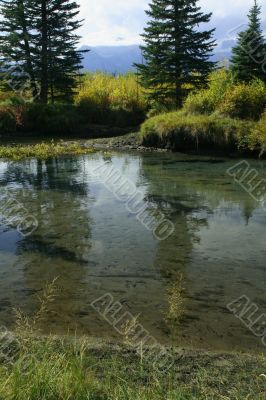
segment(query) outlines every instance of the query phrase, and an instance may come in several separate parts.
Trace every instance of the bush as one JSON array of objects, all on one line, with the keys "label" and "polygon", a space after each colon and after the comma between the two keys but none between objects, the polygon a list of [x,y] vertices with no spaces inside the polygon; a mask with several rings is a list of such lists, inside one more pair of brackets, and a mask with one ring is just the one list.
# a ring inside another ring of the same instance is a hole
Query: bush
[{"label": "bush", "polygon": [[93,74],[87,74],[84,78],[81,89],[76,96],[75,101],[81,111],[91,123],[112,124],[118,126],[138,125],[144,120],[147,109],[147,105],[144,93],[137,81],[137,76],[131,73],[124,76],[121,75],[117,76],[109,75],[100,72]]},{"label": "bush", "polygon": [[14,108],[7,106],[0,106],[0,135],[5,134],[14,133],[21,122],[21,109],[20,107]]},{"label": "bush", "polygon": [[259,80],[255,80],[249,84],[241,83],[231,87],[225,93],[223,101],[218,108],[218,111],[227,116],[234,118],[256,120],[260,118],[266,106],[266,87],[264,83]]},{"label": "bush", "polygon": [[38,104],[29,104],[26,108],[23,117],[24,123],[23,130],[27,132],[37,132],[43,134],[60,136],[66,134],[74,134],[79,127],[81,118],[79,116],[75,106],[69,105],[58,105],[52,104],[48,105]]},{"label": "bush", "polygon": [[258,120],[262,114],[266,105],[266,86],[261,80],[255,80],[249,84],[243,83],[235,84],[231,73],[223,69],[214,72],[210,75],[209,82],[209,88],[206,90],[202,90],[196,93],[191,93],[188,97],[184,104],[184,111],[189,114],[204,114],[209,115],[214,112],[217,112],[228,117],[249,120]]},{"label": "bush", "polygon": [[258,150],[260,151],[260,155],[264,155],[266,148],[266,109],[262,117],[252,130],[250,135],[249,142],[249,146],[251,150]]},{"label": "bush", "polygon": [[210,74],[209,81],[209,86],[207,90],[202,90],[196,93],[191,93],[186,100],[184,104],[184,109],[187,113],[194,114],[210,114],[214,112],[222,101],[225,94],[228,89],[232,87],[233,83],[233,78],[231,73],[224,69],[219,69]]},{"label": "bush", "polygon": [[146,121],[141,128],[141,135],[143,144],[147,146],[162,147],[170,148],[174,150],[182,151],[191,150],[197,150],[200,148],[208,148],[222,150],[235,150],[239,147],[243,147],[243,141],[247,134],[252,128],[254,124],[228,118],[222,118],[214,114],[209,116],[203,115],[187,115],[183,112],[171,112],[154,117]]}]

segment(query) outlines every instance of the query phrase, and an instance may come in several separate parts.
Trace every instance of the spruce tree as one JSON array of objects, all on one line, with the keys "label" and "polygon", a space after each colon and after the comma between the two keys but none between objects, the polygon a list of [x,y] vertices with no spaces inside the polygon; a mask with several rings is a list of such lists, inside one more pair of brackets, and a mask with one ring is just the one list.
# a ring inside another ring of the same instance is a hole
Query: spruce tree
[{"label": "spruce tree", "polygon": [[76,33],[77,29],[81,26],[82,21],[78,20],[79,6],[76,1],[68,0],[1,0],[1,14],[3,19],[0,23],[0,46],[1,58],[6,70],[13,70],[16,64],[18,70],[17,75],[23,77],[22,70],[27,80],[30,76],[32,96],[43,103],[58,100],[71,100],[76,83],[76,76],[81,67],[82,53],[76,49],[80,38]]},{"label": "spruce tree", "polygon": [[233,53],[231,61],[232,65],[232,70],[236,80],[248,82],[255,78],[259,78],[266,82],[266,75],[263,69],[263,64],[266,59],[266,49],[265,42],[261,25],[261,21],[260,17],[261,13],[261,9],[256,0],[248,15],[249,22],[247,29],[239,34],[237,43],[232,51]]},{"label": "spruce tree", "polygon": [[52,102],[56,100],[70,100],[73,94],[73,90],[76,84],[76,77],[78,72],[81,68],[82,52],[76,49],[80,38],[76,33],[77,29],[81,26],[82,22],[77,17],[79,13],[79,6],[76,1],[66,0],[36,0],[34,8],[36,19],[36,29],[39,33],[36,44],[37,49],[40,49],[39,68],[41,75],[39,78],[41,83],[41,99],[43,103],[47,102],[47,98],[50,98]]},{"label": "spruce tree", "polygon": [[150,19],[143,35],[144,41],[144,45],[142,49],[145,61],[144,64],[137,64],[138,72],[140,76],[142,85],[146,88],[149,96],[152,101],[164,104],[170,103],[180,107],[183,99],[191,89],[201,87],[205,85],[209,74],[215,65],[210,59],[215,43],[213,39],[214,29],[205,31],[199,29],[199,25],[209,22],[212,14],[206,14],[202,12],[200,7],[197,6],[197,0],[152,0],[150,8],[146,13]]},{"label": "spruce tree", "polygon": [[30,12],[30,0],[1,0],[1,4],[0,11],[2,18],[0,22],[0,57],[2,68],[5,73],[2,75],[11,81],[20,80],[21,87],[28,82],[30,82],[30,87],[33,98],[37,98],[38,91],[33,60],[32,48],[34,35],[32,32],[32,16]]}]

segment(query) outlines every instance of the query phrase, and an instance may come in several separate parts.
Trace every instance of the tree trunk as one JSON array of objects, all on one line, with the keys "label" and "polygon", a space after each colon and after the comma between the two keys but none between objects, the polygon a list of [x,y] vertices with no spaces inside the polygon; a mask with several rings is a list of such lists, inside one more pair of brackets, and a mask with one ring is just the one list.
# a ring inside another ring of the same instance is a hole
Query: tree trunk
[{"label": "tree trunk", "polygon": [[27,71],[30,77],[31,89],[33,99],[37,99],[38,95],[38,91],[34,71],[32,60],[31,52],[29,42],[29,37],[27,24],[25,16],[25,9],[23,0],[20,1],[21,9],[21,22],[23,33],[23,37],[25,49],[25,55],[26,59]]},{"label": "tree trunk", "polygon": [[182,88],[180,82],[181,69],[180,66],[180,51],[179,32],[179,28],[178,24],[179,18],[178,2],[179,1],[175,0],[174,9],[175,7],[175,62],[176,60],[175,67],[175,100],[177,109],[182,107]]},{"label": "tree trunk", "polygon": [[48,12],[47,9],[47,0],[41,0],[41,34],[42,32],[41,41],[41,88],[40,99],[42,103],[47,104],[48,102],[48,37],[47,16]]}]

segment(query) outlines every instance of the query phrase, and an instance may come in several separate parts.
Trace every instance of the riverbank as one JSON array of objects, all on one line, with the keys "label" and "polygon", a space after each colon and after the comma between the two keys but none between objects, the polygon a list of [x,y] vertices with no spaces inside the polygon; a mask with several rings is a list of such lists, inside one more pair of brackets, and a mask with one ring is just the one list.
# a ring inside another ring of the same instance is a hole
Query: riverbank
[{"label": "riverbank", "polygon": [[159,153],[176,152],[190,157],[195,156],[206,157],[209,159],[224,157],[235,159],[240,157],[251,158],[258,158],[258,154],[249,152],[226,151],[221,149],[212,149],[212,151],[205,148],[178,150],[171,149],[171,146],[145,146],[139,132],[127,133],[115,132],[113,137],[109,137],[98,135],[91,139],[80,137],[76,139],[71,138],[59,139],[42,138],[41,140],[30,136],[21,138],[15,137],[11,139],[5,138],[0,146],[0,158],[14,161],[18,161],[27,158],[31,158],[35,157],[41,159],[65,155],[77,155],[88,154],[100,151],[120,151],[146,153]]},{"label": "riverbank", "polygon": [[[259,400],[265,399],[266,391],[266,361],[265,357],[228,353],[213,353],[196,350],[172,349],[173,362],[164,373],[157,370],[158,366],[145,358],[145,348],[141,357],[127,345],[93,345],[85,339],[66,341],[49,338],[36,341],[29,337],[14,363],[8,364],[2,361],[0,368],[0,398],[7,400],[15,399],[24,400],[64,400],[68,399],[83,400],[91,399],[96,400],[150,400],[173,399],[177,400],[204,399],[225,399],[236,400],[248,398]],[[25,357],[27,357],[27,367],[25,370]]]}]

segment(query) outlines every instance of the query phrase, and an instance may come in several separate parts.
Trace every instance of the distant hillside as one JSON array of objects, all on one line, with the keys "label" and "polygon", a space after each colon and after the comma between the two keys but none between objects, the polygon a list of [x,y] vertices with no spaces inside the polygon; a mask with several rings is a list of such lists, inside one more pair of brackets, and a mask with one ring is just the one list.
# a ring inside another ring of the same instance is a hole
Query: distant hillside
[{"label": "distant hillside", "polygon": [[81,49],[90,49],[90,52],[86,53],[83,61],[83,65],[85,70],[94,72],[98,70],[103,71],[109,73],[125,73],[131,70],[134,70],[134,63],[141,63],[142,59],[141,53],[140,49],[138,45],[132,45],[128,46],[103,46],[93,47],[85,46]]},{"label": "distant hillside", "polygon": [[[129,46],[101,46],[95,47],[83,46],[82,49],[90,49],[89,52],[84,54],[83,66],[86,71],[94,72],[98,70],[109,73],[125,73],[129,71],[134,70],[134,63],[142,63],[142,58],[141,51],[138,45],[131,45]],[[227,45],[229,45],[228,41],[224,41],[218,48],[217,46],[217,51],[213,57],[214,61],[223,61],[226,59],[230,59],[232,41],[230,41],[230,45],[227,49]]]}]

